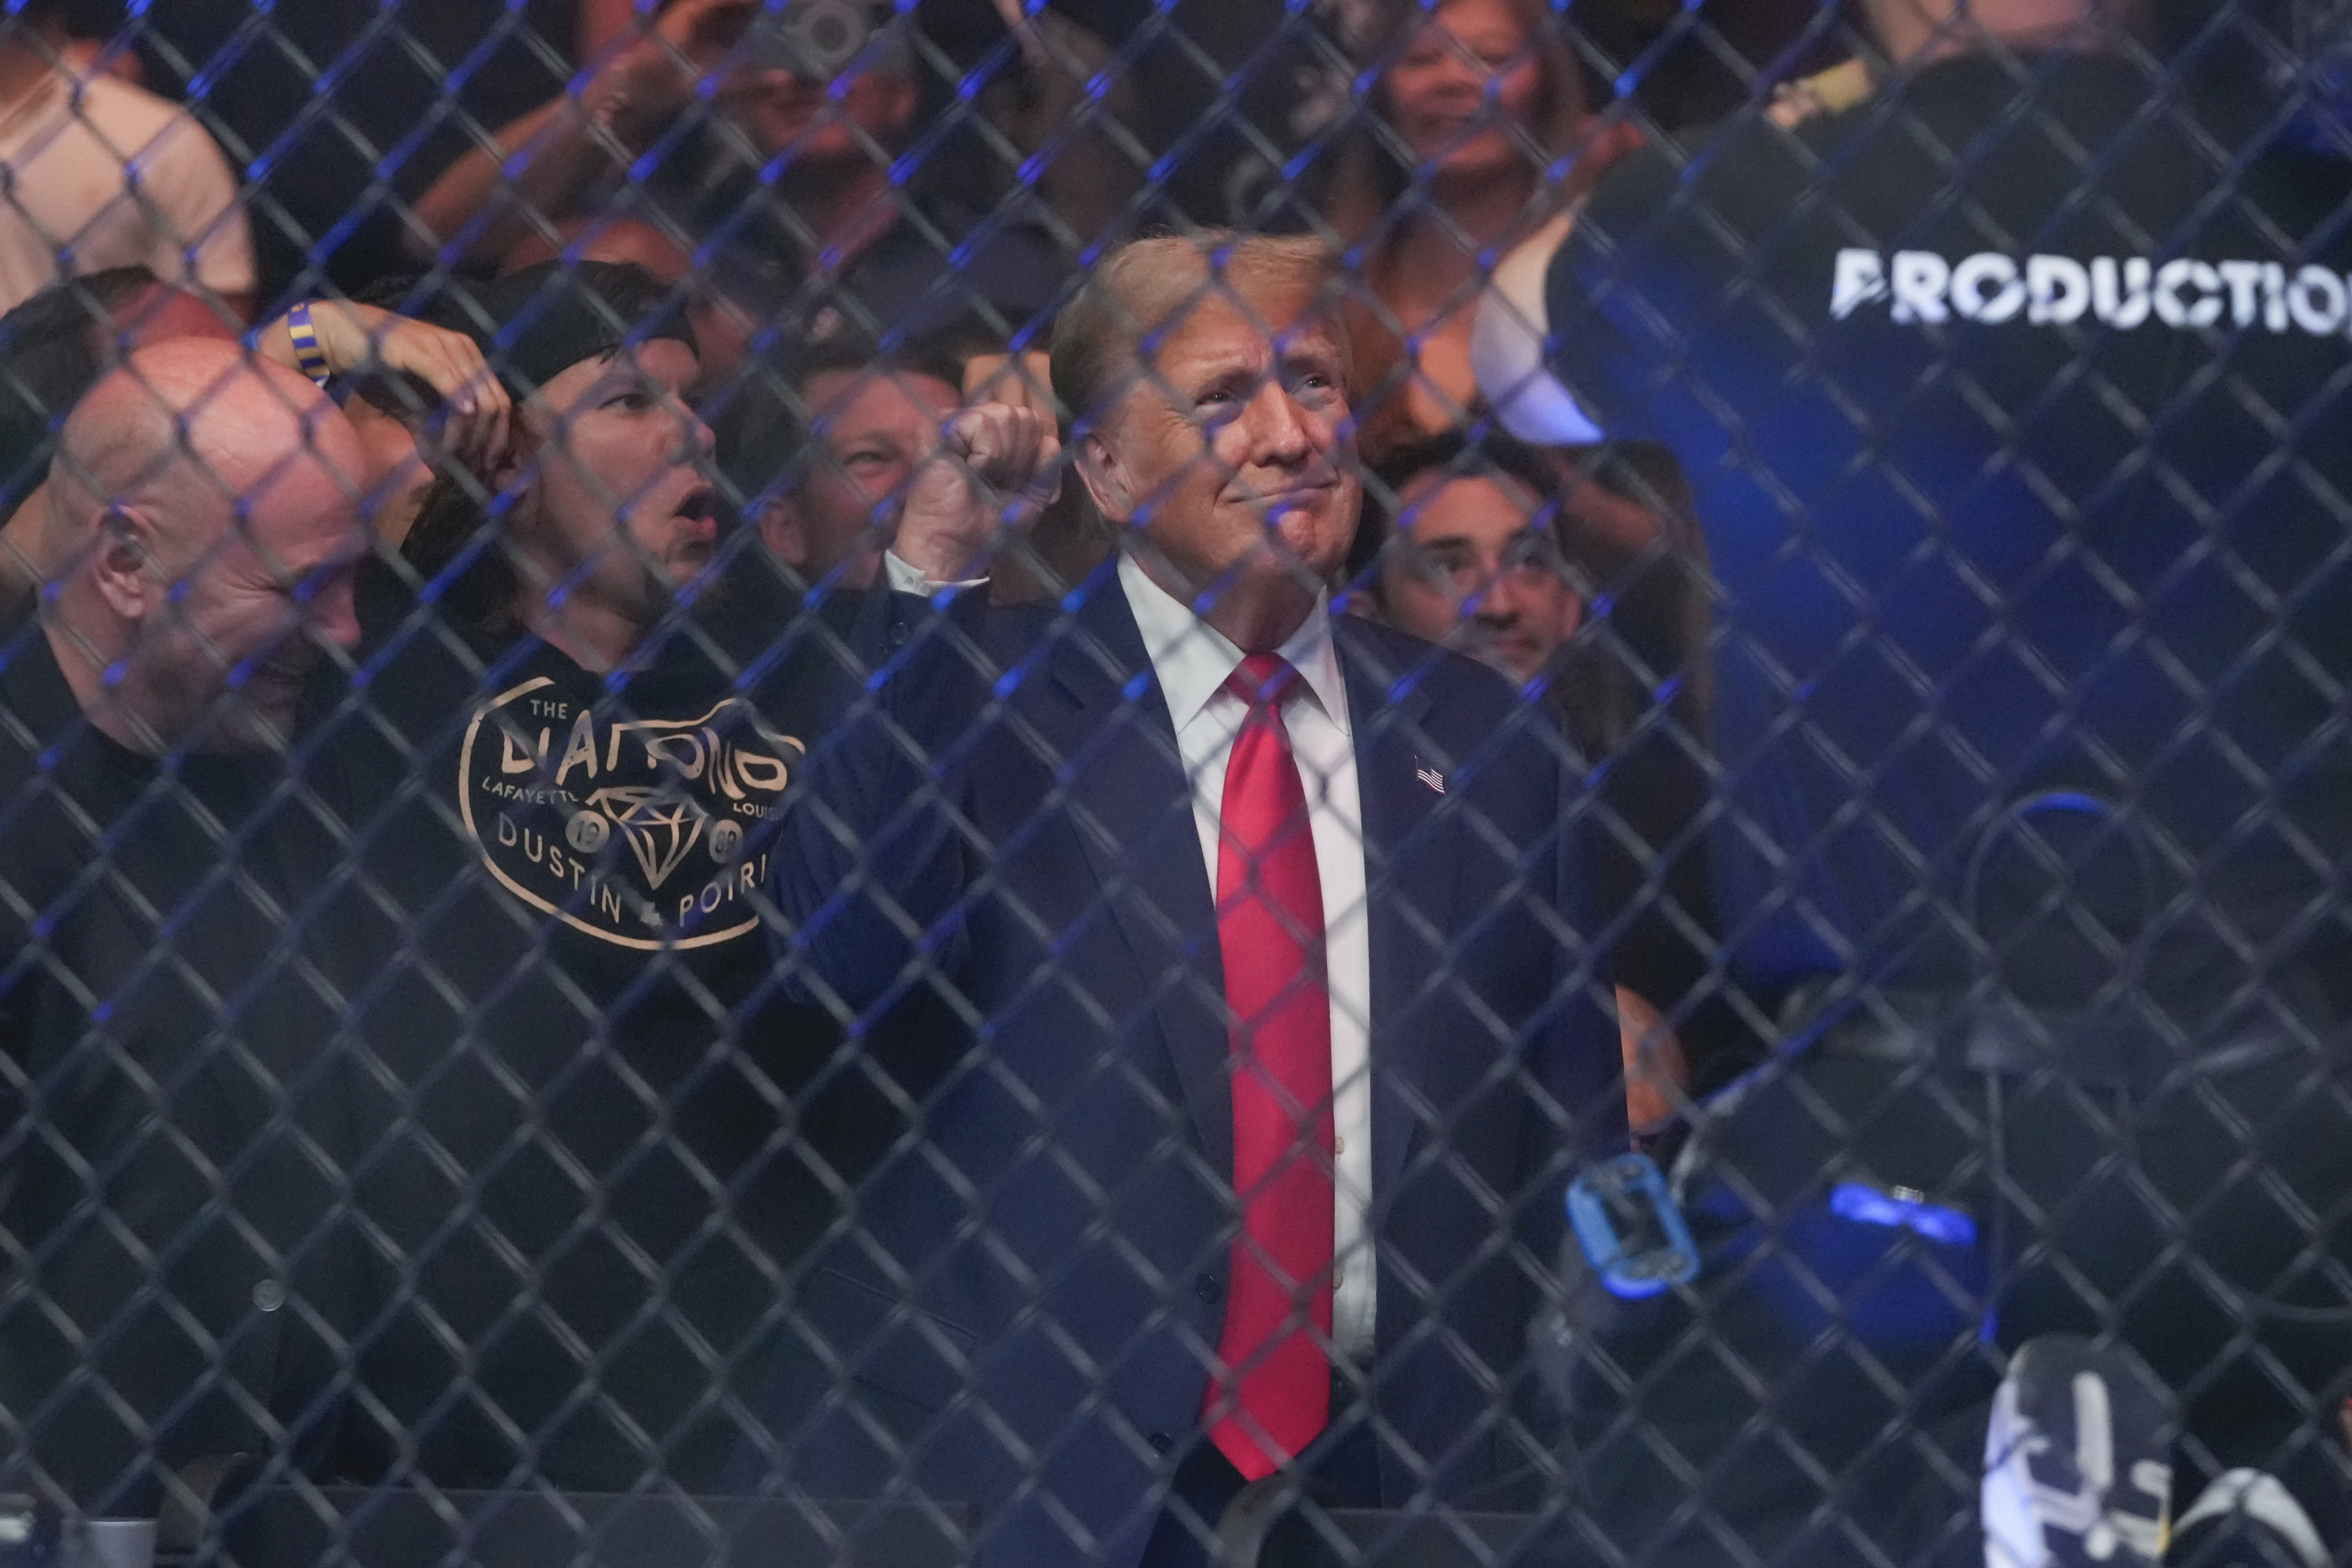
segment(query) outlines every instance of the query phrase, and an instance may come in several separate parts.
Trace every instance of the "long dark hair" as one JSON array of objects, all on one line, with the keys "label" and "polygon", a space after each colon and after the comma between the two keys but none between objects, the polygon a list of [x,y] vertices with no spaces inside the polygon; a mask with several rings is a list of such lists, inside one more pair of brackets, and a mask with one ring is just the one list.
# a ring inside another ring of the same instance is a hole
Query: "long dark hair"
[{"label": "long dark hair", "polygon": [[[448,620],[484,641],[499,641],[510,635],[519,624],[520,576],[506,550],[503,536],[503,507],[474,476],[444,474],[436,478],[401,548],[401,554],[436,596]],[[435,589],[435,580],[454,568],[455,572]]]},{"label": "long dark hair", "polygon": [[71,279],[29,297],[0,318],[0,516],[11,512],[46,479],[54,449],[53,436],[75,404],[120,358],[111,340],[124,312],[160,280],[147,267],[132,265]]}]

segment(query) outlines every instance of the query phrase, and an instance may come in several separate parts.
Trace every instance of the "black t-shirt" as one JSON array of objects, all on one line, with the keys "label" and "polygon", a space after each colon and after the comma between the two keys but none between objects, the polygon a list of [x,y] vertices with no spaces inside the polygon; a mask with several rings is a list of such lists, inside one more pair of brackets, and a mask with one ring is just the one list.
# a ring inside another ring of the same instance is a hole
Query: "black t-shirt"
[{"label": "black t-shirt", "polygon": [[831,1147],[801,1121],[842,1035],[829,1014],[784,1005],[764,873],[771,842],[829,690],[818,640],[787,638],[759,684],[740,687],[683,634],[644,671],[608,680],[530,636],[483,646],[451,633],[427,613],[381,637],[327,729],[318,783],[351,827],[350,878],[338,902],[338,936],[356,995],[351,1023],[393,1109],[407,1111],[371,1169],[365,1203],[414,1274],[370,1354],[366,1378],[425,1474],[443,1485],[492,1485],[524,1470],[569,1489],[623,1489],[652,1478],[706,1489],[736,1441],[727,1394],[757,1385],[759,1342],[788,1300],[790,1264],[830,1217]]},{"label": "black t-shirt", "polygon": [[0,1388],[12,1471],[29,1458],[70,1500],[99,1515],[153,1514],[170,1473],[204,1456],[247,1453],[262,1462],[265,1485],[288,1463],[327,1475],[338,1421],[336,1341],[356,1332],[365,1292],[356,1226],[341,1196],[358,1149],[346,1060],[335,1046],[337,996],[313,966],[313,882],[334,854],[325,825],[300,796],[274,790],[275,762],[182,754],[159,763],[116,744],[83,718],[37,621],[0,632]]},{"label": "black t-shirt", "polygon": [[1756,121],[1726,130],[1688,155],[1648,149],[1616,170],[1554,261],[1548,284],[1554,367],[1610,437],[1665,441],[1688,469],[1719,584],[1715,736],[1728,807],[1716,834],[1726,928],[1746,977],[1770,987],[1841,971],[1927,986],[1966,984],[1990,942],[2005,980],[2030,1003],[2069,1010],[2119,973],[2187,1025],[2256,977],[2286,991],[2339,987],[2351,971],[2334,869],[2352,842],[2352,753],[2334,718],[2352,662],[2352,618],[2342,612],[2352,450],[2342,439],[2350,243],[2330,220],[2347,187],[2345,169],[2279,153],[2239,171],[2129,62],[2063,54],[2009,65],[1972,57],[1936,65],[1874,100],[1790,135]]}]

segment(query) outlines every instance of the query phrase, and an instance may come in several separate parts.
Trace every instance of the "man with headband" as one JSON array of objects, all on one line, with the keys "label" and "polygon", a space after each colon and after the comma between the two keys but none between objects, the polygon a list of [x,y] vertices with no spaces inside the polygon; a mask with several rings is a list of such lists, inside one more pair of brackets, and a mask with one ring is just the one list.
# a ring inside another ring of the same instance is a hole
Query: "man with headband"
[{"label": "man with headband", "polygon": [[[362,1184],[394,1268],[414,1279],[368,1360],[387,1442],[410,1442],[422,1472],[441,1485],[494,1486],[522,1468],[566,1489],[625,1490],[651,1475],[705,1490],[729,1441],[727,1395],[752,1365],[780,1268],[829,1214],[820,1173],[855,1154],[799,1131],[794,1114],[855,1131],[856,1118],[802,1106],[840,1037],[828,1013],[774,1005],[766,885],[771,840],[832,686],[825,640],[793,622],[756,668],[724,666],[680,614],[713,575],[719,537],[709,432],[683,398],[698,373],[696,342],[667,289],[639,268],[544,264],[443,303],[439,320],[475,337],[514,397],[513,439],[499,472],[443,475],[403,548],[415,590],[368,633],[358,685],[338,712],[320,782],[342,818],[357,872],[337,910],[355,1049],[378,1068],[393,1139]],[[950,442],[978,474],[1032,463],[1050,437],[1037,416],[985,408],[961,415]],[[946,520],[982,539],[994,527]]]}]

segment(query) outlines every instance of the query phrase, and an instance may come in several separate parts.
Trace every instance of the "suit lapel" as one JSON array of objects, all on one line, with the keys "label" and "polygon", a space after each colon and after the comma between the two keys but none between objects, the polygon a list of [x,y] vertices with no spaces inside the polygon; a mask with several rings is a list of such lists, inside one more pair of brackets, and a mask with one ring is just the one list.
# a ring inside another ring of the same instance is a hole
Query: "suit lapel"
[{"label": "suit lapel", "polygon": [[1034,714],[1045,739],[1066,763],[1069,817],[1103,900],[1134,959],[1153,1026],[1172,1059],[1201,1150],[1214,1169],[1231,1170],[1233,1146],[1227,1033],[1223,1024],[1223,983],[1213,903],[1171,716],[1116,574],[1099,574],[1074,616],[1049,633],[1051,687]]},{"label": "suit lapel", "polygon": [[1454,875],[1460,858],[1451,847],[1457,829],[1450,816],[1436,816],[1445,798],[1440,788],[1454,759],[1433,754],[1422,727],[1432,703],[1424,683],[1411,678],[1426,670],[1402,665],[1343,616],[1334,626],[1347,684],[1364,834],[1370,973],[1370,1064],[1373,1089],[1373,1190],[1376,1205],[1391,1192],[1423,1119],[1412,1099],[1432,1086],[1443,1065],[1433,1055],[1443,1045],[1414,1023],[1420,991],[1433,979],[1432,943],[1419,933],[1431,927],[1450,935],[1454,929]]},{"label": "suit lapel", "polygon": [[[1231,1170],[1232,1126],[1228,1035],[1222,1023],[1223,976],[1213,900],[1170,714],[1116,575],[1104,574],[1071,618],[1049,634],[1050,688],[1029,711],[1043,738],[1068,765],[1069,816],[1105,906],[1134,959],[1153,1027],[1171,1058],[1202,1155],[1213,1169]],[[1343,617],[1335,622],[1353,731],[1364,835],[1370,948],[1374,1196],[1391,1193],[1425,1118],[1417,1100],[1445,1104],[1444,1044],[1416,1024],[1421,992],[1434,972],[1429,930],[1454,934],[1457,828],[1440,788],[1456,759],[1438,752],[1423,734],[1432,698],[1393,655]]]}]

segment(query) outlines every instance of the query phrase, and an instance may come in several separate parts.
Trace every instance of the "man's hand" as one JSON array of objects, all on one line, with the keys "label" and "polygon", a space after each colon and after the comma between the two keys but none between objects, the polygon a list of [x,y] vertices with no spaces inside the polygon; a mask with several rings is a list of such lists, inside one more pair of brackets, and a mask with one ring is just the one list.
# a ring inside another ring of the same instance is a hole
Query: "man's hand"
[{"label": "man's hand", "polygon": [[[441,443],[446,454],[482,476],[493,474],[507,456],[512,424],[511,400],[471,338],[373,306],[323,300],[311,302],[310,318],[319,350],[332,373],[339,375],[372,371],[415,377],[440,399]],[[291,368],[299,368],[286,319],[282,316],[261,332],[256,344],[262,354]],[[397,416],[405,412],[395,400],[371,397]]]},{"label": "man's hand", "polygon": [[375,359],[385,370],[420,379],[442,398],[438,417],[439,444],[446,456],[485,479],[497,473],[509,453],[513,416],[510,395],[491,371],[476,342],[466,335],[394,315],[379,324],[371,334]]},{"label": "man's hand", "polygon": [[992,402],[1033,408],[1051,418],[1055,415],[1055,405],[1051,386],[1049,355],[1033,349],[1021,354],[975,354],[966,359],[962,392],[966,404]]},{"label": "man's hand", "polygon": [[583,98],[592,113],[632,150],[642,150],[693,97],[699,80],[719,68],[757,13],[756,0],[679,0],[662,12],[653,28],[638,34],[598,75]]},{"label": "man's hand", "polygon": [[945,423],[940,447],[909,478],[902,503],[893,552],[934,583],[966,582],[982,574],[1003,529],[1027,527],[1058,492],[1060,444],[1052,418],[1034,408],[989,401],[962,409]]}]

